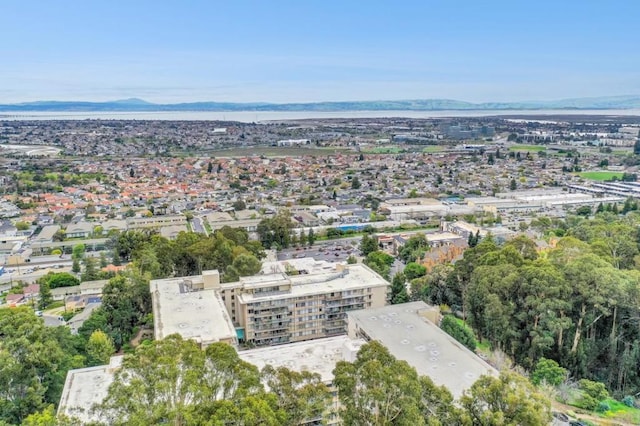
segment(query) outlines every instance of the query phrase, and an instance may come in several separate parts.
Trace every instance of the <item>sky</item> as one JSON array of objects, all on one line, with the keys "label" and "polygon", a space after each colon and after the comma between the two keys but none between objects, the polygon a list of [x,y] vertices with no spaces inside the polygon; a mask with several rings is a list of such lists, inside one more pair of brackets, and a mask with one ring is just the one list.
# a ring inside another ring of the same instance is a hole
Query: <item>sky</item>
[{"label": "sky", "polygon": [[463,0],[360,1],[350,0],[201,0],[115,0],[103,1],[39,0],[2,0],[0,23],[0,104],[44,100],[104,101],[134,97],[161,103],[201,101],[248,102],[305,102],[361,100],[452,99],[474,102],[544,100],[597,96],[640,95],[640,1],[634,0]]}]

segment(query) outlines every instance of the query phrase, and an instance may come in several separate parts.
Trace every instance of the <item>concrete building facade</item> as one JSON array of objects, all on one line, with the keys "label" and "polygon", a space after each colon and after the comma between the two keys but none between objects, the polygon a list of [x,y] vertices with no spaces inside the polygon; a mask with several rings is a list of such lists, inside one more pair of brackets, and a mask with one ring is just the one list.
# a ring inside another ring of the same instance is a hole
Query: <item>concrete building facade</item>
[{"label": "concrete building facade", "polygon": [[[258,346],[288,343],[339,335],[346,333],[346,313],[350,311],[384,306],[387,302],[388,282],[363,264],[348,265],[331,263],[307,258],[278,262],[265,262],[261,274],[242,278],[237,282],[221,283],[218,271],[204,271],[201,276],[158,280],[152,281],[151,287],[154,311],[156,337],[163,336],[176,332],[187,338],[195,338],[204,345],[214,341],[227,341],[233,345],[238,341]],[[218,331],[211,331],[207,338],[202,338],[202,333],[194,331],[193,327],[211,327],[214,322]],[[214,316],[226,317],[229,321],[213,321]],[[185,317],[198,319],[197,324],[186,321]],[[236,341],[229,335],[235,329]],[[206,304],[206,309],[198,309],[199,304]],[[180,314],[176,314],[178,308],[183,309]],[[179,290],[188,287],[188,291]]]}]

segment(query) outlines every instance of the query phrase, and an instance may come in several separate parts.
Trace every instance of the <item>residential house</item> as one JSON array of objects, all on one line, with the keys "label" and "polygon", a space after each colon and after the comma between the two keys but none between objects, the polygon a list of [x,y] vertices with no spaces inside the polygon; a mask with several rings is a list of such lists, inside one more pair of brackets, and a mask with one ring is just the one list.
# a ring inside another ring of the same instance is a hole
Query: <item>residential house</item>
[{"label": "residential house", "polygon": [[88,238],[92,235],[94,227],[94,223],[83,221],[82,221],[68,225],[66,229],[65,234],[67,238]]}]

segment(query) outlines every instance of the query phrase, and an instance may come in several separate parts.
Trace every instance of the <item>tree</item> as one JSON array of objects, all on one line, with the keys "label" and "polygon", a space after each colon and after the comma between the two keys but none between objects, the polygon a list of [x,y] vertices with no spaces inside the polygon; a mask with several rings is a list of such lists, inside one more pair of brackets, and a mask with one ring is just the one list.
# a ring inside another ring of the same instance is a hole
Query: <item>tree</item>
[{"label": "tree", "polygon": [[391,304],[407,303],[409,300],[406,287],[406,280],[405,276],[402,272],[398,272],[400,273],[395,274],[392,280],[391,288],[390,299]]},{"label": "tree", "polygon": [[426,267],[414,262],[409,262],[404,269],[404,273],[407,280],[411,281],[414,279],[421,277],[425,275],[427,271]]},{"label": "tree", "polygon": [[579,389],[583,392],[579,402],[582,407],[591,410],[595,410],[599,403],[609,397],[608,391],[603,383],[593,381],[586,379],[581,379],[579,382]]},{"label": "tree", "polygon": [[75,274],[80,273],[81,269],[80,262],[78,259],[74,258],[72,262],[72,272],[77,273]]},{"label": "tree", "polygon": [[576,209],[576,214],[578,215],[587,217],[592,214],[592,210],[590,206],[582,206]]},{"label": "tree", "polygon": [[558,386],[567,379],[568,373],[567,369],[560,367],[556,361],[542,357],[538,361],[530,377],[531,381],[534,385],[539,385],[543,382],[553,386]]},{"label": "tree", "polygon": [[291,237],[293,226],[290,212],[286,209],[282,209],[272,218],[266,218],[261,220],[257,227],[257,232],[263,247],[268,248],[272,247],[274,245],[280,248],[286,248],[290,246]]},{"label": "tree", "polygon": [[435,386],[429,378],[418,376],[414,368],[404,361],[396,360],[380,342],[373,341],[362,346],[354,362],[339,361],[334,370],[334,385],[337,390],[340,403],[340,415],[343,422],[348,425],[395,425],[458,424],[459,413],[453,405],[453,398],[445,388]]},{"label": "tree", "polygon": [[315,233],[313,229],[314,228],[309,228],[309,230],[307,236],[307,241],[309,246],[311,246],[315,243],[316,239]]},{"label": "tree", "polygon": [[475,337],[471,329],[458,323],[458,322],[453,315],[445,315],[442,320],[440,326],[442,330],[472,351],[475,351],[477,344]]},{"label": "tree", "polygon": [[83,258],[86,250],[84,244],[78,244],[73,246],[72,251],[72,257],[73,259],[77,259],[79,260]]},{"label": "tree", "polygon": [[[134,353],[125,356],[122,367],[116,373],[105,400],[98,408],[98,412],[105,416],[110,424],[156,424],[169,422],[175,424],[201,424],[222,409],[222,414],[235,411],[233,406],[247,408],[256,404],[255,408],[262,404],[247,398],[257,398],[263,400],[264,391],[257,368],[239,358],[234,348],[224,343],[214,343],[202,351],[193,340],[183,340],[179,335],[171,335],[164,339],[139,346]],[[266,409],[265,416],[270,418],[276,414],[268,402],[266,407],[258,409],[256,414]],[[246,424],[262,424],[259,419]]]},{"label": "tree", "polygon": [[293,426],[303,424],[305,420],[321,418],[326,410],[331,400],[331,395],[328,387],[323,383],[319,374],[306,371],[296,372],[283,367],[275,368],[268,365],[261,371],[261,376],[268,389],[277,396],[277,404],[287,415],[286,425]]},{"label": "tree", "polygon": [[356,190],[361,188],[361,184],[358,177],[356,176],[354,176],[351,181],[351,189],[352,189]]},{"label": "tree", "polygon": [[46,328],[41,318],[36,317],[30,308],[21,307],[13,309],[0,309],[0,423],[20,424],[31,414],[44,409],[47,405],[59,402],[67,371],[72,368],[79,368],[83,366],[83,359],[77,353],[69,329],[62,327]]},{"label": "tree", "polygon": [[21,221],[17,221],[15,224],[16,229],[19,231],[23,231],[28,230],[30,226],[28,222]]},{"label": "tree", "polygon": [[94,257],[86,256],[83,261],[85,269],[81,276],[81,281],[92,281],[98,279],[98,274],[97,267],[98,261]]},{"label": "tree", "polygon": [[511,191],[513,191],[517,189],[517,183],[515,179],[513,177],[510,182],[510,186],[509,186]]},{"label": "tree", "polygon": [[39,295],[38,308],[42,310],[46,309],[49,304],[53,301],[53,296],[50,288],[48,282],[40,283]]},{"label": "tree", "polygon": [[425,254],[429,249],[429,243],[424,234],[418,234],[409,238],[405,243],[399,250],[398,257],[405,263],[415,262],[423,259]]},{"label": "tree", "polygon": [[375,251],[379,249],[376,237],[366,234],[364,234],[360,242],[359,248],[363,256],[366,256]]},{"label": "tree", "polygon": [[104,252],[100,252],[99,259],[99,264],[100,268],[104,268],[109,265],[108,264],[107,258]]},{"label": "tree", "polygon": [[57,273],[49,272],[48,274],[40,278],[38,281],[40,284],[47,283],[51,289],[55,288],[64,287],[76,286],[80,284],[80,281],[73,275],[69,273],[65,272]]},{"label": "tree", "polygon": [[207,173],[211,174],[213,170],[213,163],[210,161],[209,160],[207,167]]},{"label": "tree", "polygon": [[381,251],[375,251],[368,254],[365,259],[364,263],[377,273],[381,275],[385,280],[389,281],[390,279],[389,275],[390,271],[390,267],[394,261],[393,257]]},{"label": "tree", "polygon": [[473,384],[471,388],[465,392],[460,401],[462,406],[466,410],[465,415],[475,425],[492,425],[533,426],[550,424],[552,419],[550,401],[540,393],[524,378],[514,373],[504,371],[499,377],[483,376]]},{"label": "tree", "polygon": [[[151,299],[149,291],[149,280],[134,270],[127,275],[118,275],[110,280],[103,290],[102,307],[93,312],[88,321],[95,316],[104,316],[103,320],[94,321],[98,325],[104,324],[104,328],[99,327],[111,337],[115,346],[118,350],[131,339],[134,327],[142,324],[145,320],[147,314],[151,313]],[[92,332],[92,330],[85,328],[85,332]]]},{"label": "tree", "polygon": [[88,365],[91,366],[108,364],[111,356],[115,353],[115,348],[111,339],[107,334],[100,330],[95,330],[90,336],[86,346],[86,350],[88,357]]},{"label": "tree", "polygon": [[242,200],[238,200],[232,203],[232,205],[235,211],[239,211],[247,209],[246,208],[246,203]]},{"label": "tree", "polygon": [[250,254],[241,254],[234,258],[232,265],[238,273],[239,276],[249,276],[257,274],[261,268],[261,263],[254,255]]}]

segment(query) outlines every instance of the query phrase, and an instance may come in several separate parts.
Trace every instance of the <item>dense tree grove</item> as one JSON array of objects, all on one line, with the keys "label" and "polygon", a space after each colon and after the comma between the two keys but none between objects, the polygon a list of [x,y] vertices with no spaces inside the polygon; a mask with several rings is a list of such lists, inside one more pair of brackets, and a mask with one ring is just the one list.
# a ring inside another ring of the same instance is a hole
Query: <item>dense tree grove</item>
[{"label": "dense tree grove", "polygon": [[570,216],[563,224],[540,217],[535,225],[552,237],[559,234],[565,237],[552,241],[552,248],[538,252],[535,242],[525,237],[519,237],[499,246],[490,235],[465,252],[463,258],[451,266],[440,266],[424,277],[413,280],[411,297],[432,303],[448,305],[472,326],[478,338],[505,352],[524,368],[533,369],[542,358],[556,361],[576,379],[585,378],[602,382],[617,396],[632,395],[640,392],[640,231],[640,215],[632,211],[622,218],[605,211],[592,220]]},{"label": "dense tree grove", "polygon": [[241,360],[233,347],[222,343],[214,343],[202,351],[195,342],[174,335],[160,341],[150,342],[137,348],[135,353],[125,356],[122,368],[117,371],[115,379],[109,390],[106,400],[95,409],[108,423],[114,425],[143,425],[165,423],[177,425],[221,425],[233,420],[233,424],[252,425],[297,425],[304,419],[321,417],[330,397],[329,389],[320,381],[319,375],[311,373],[297,373],[284,369],[266,368],[261,372],[253,365]]},{"label": "dense tree grove", "polygon": [[109,337],[115,348],[119,349],[126,345],[133,336],[135,328],[150,321],[149,316],[151,312],[151,298],[148,277],[142,276],[134,271],[127,274],[122,274],[112,278],[103,290],[102,305],[94,310],[78,331],[79,335],[87,342],[96,330],[102,331]]},{"label": "dense tree grove", "polygon": [[539,393],[528,380],[513,373],[503,372],[499,377],[483,376],[463,395],[457,405],[446,388],[437,386],[427,376],[419,376],[414,368],[392,356],[384,346],[374,341],[363,346],[354,362],[339,361],[334,370],[336,388],[341,406],[340,415],[345,425],[458,425],[462,426],[485,425],[521,425],[534,426],[550,424],[551,418],[551,408],[549,400]]},{"label": "dense tree grove", "polygon": [[252,275],[260,270],[260,259],[265,256],[262,246],[258,241],[249,241],[248,233],[244,229],[225,227],[207,236],[195,233],[180,233],[176,239],[171,241],[156,234],[151,234],[138,231],[128,231],[113,237],[114,252],[119,259],[130,260],[141,273],[149,273],[153,279],[174,276],[187,276],[200,274],[203,270],[218,269],[224,281],[234,281],[240,276]]},{"label": "dense tree grove", "polygon": [[286,248],[290,246],[292,242],[294,224],[290,212],[286,210],[280,210],[274,217],[261,220],[256,229],[263,247],[270,248],[273,246],[280,248]]},{"label": "dense tree grove", "polygon": [[77,347],[76,341],[67,328],[62,327],[46,328],[41,318],[36,317],[30,308],[16,308],[14,309],[0,309],[0,424],[20,424],[33,412],[44,409],[48,404],[58,404],[68,369],[84,367],[84,359]]}]

